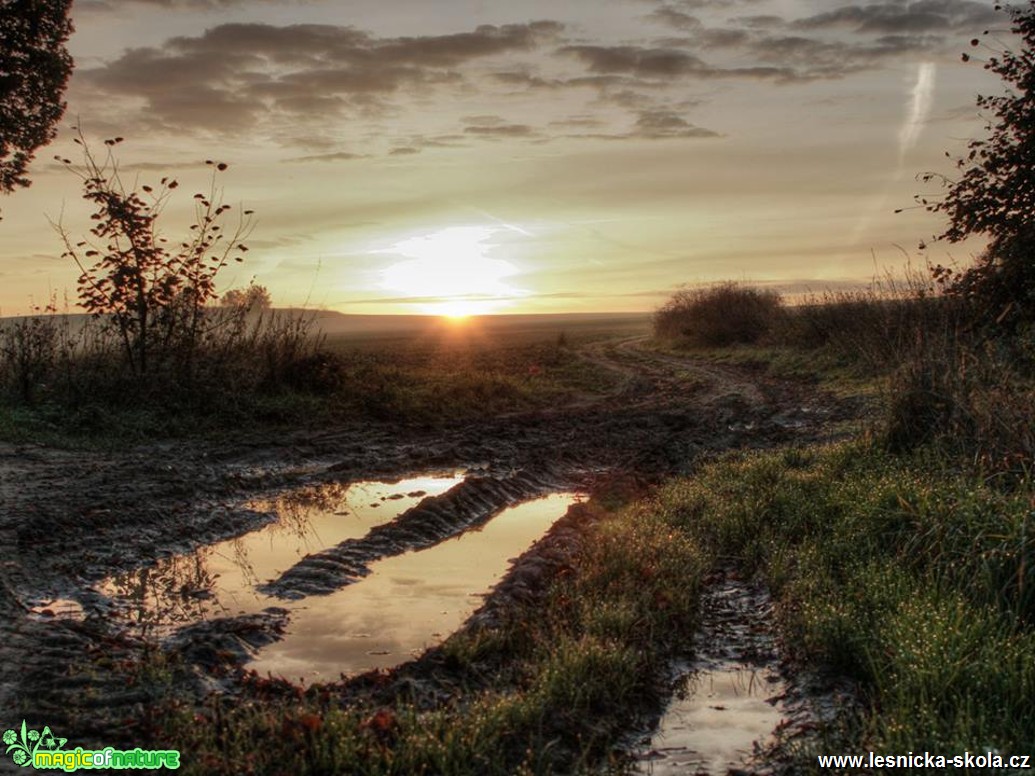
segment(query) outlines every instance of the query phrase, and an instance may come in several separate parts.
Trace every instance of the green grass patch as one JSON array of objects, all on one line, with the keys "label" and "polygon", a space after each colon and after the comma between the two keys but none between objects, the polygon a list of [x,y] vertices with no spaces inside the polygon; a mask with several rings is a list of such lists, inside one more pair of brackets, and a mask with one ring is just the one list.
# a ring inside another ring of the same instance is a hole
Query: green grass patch
[{"label": "green grass patch", "polygon": [[[898,458],[861,441],[824,448],[794,449],[727,459],[706,468],[698,477],[672,482],[657,496],[657,513],[701,545],[765,577],[774,594],[785,644],[803,664],[821,667],[858,681],[867,708],[866,718],[845,730],[842,751],[984,751],[990,747],[1020,755],[1035,750],[1035,521],[1031,487],[1024,483],[1005,492],[974,476],[959,473],[929,452]],[[815,761],[805,757],[801,767],[811,767]]]},{"label": "green grass patch", "polygon": [[808,349],[786,345],[737,345],[720,348],[703,348],[690,345],[682,341],[671,342],[655,341],[653,345],[658,350],[696,358],[704,362],[756,369],[771,377],[815,384],[838,397],[860,397],[874,399],[881,395],[884,379],[863,368],[860,363],[824,346]]}]

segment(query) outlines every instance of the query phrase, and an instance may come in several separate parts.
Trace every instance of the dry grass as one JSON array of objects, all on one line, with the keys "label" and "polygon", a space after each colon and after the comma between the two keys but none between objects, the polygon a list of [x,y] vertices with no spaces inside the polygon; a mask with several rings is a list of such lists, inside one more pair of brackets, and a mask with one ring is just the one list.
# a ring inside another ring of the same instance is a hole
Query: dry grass
[{"label": "dry grass", "polygon": [[709,287],[680,290],[654,314],[654,336],[670,340],[680,340],[690,345],[705,347],[720,347],[737,344],[754,344],[774,328],[781,312],[781,299],[777,293],[743,286],[733,282],[727,282]]}]

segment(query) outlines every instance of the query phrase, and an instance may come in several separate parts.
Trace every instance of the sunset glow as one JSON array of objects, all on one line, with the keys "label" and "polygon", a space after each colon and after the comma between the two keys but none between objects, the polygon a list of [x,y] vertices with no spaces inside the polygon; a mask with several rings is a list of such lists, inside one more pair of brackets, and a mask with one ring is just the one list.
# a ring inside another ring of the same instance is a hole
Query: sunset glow
[{"label": "sunset glow", "polygon": [[0,201],[0,314],[17,314],[55,294],[76,301],[76,273],[47,219],[61,219],[75,238],[91,227],[78,180],[51,159],[79,156],[67,128],[77,116],[92,143],[122,135],[118,156],[127,180],[155,186],[164,174],[177,177],[183,197],[167,203],[163,230],[175,245],[191,222],[193,192],[205,189],[212,157],[230,164],[222,182],[228,202],[256,211],[248,261],[221,277],[219,292],[254,281],[267,287],[276,303],[367,314],[652,311],[678,286],[734,278],[789,292],[858,286],[910,254],[916,264],[966,262],[983,246],[933,244],[925,257],[916,248],[943,228],[942,218],[914,205],[914,195],[939,197],[939,185],[917,182],[917,172],[953,173],[951,162],[984,127],[973,96],[1000,91],[996,78],[959,56],[982,30],[1003,25],[991,2],[911,3],[793,0],[584,0],[471,3],[417,0],[326,2],[318,1],[76,0],[70,49],[77,62],[66,94],[68,110],[57,141],[40,151],[29,173],[34,185]]},{"label": "sunset glow", "polygon": [[495,227],[450,227],[428,234],[409,238],[396,243],[383,253],[407,257],[402,261],[390,265],[382,272],[384,288],[402,294],[401,304],[405,304],[410,298],[422,312],[458,318],[495,312],[511,304],[528,293],[510,285],[506,280],[518,273],[510,262],[489,256],[495,247],[491,238],[500,229]]}]

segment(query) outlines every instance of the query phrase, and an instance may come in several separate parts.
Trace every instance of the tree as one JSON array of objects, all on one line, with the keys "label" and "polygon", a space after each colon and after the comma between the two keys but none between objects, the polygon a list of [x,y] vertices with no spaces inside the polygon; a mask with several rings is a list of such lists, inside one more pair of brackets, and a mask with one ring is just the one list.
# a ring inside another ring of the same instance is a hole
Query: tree
[{"label": "tree", "polygon": [[11,193],[15,188],[29,186],[26,170],[36,150],[54,138],[56,125],[66,107],[61,98],[74,63],[64,45],[73,30],[69,15],[72,0],[0,0],[0,193]]},{"label": "tree", "polygon": [[267,310],[272,307],[272,299],[267,287],[253,283],[244,289],[229,289],[220,299],[220,306],[238,309],[248,312]]},{"label": "tree", "polygon": [[215,298],[216,275],[232,261],[240,262],[248,248],[243,242],[250,230],[252,211],[243,211],[233,231],[224,230],[221,222],[232,207],[224,203],[215,177],[227,169],[227,164],[208,161],[213,170],[210,192],[194,194],[195,220],[186,239],[173,249],[158,230],[158,220],[179,182],[163,177],[157,188],[147,185],[129,188],[124,185],[113,150],[123,139],[106,139],[107,155],[99,160],[90,150],[80,130],[74,141],[83,147],[83,164],[56,157],[84,181],[84,198],[96,206],[90,238],[75,242],[61,223],[56,226],[67,248],[64,256],[72,259],[80,269],[79,298],[84,309],[111,322],[120,339],[127,362],[134,374],[143,375],[173,358],[189,380],[194,357],[205,331],[204,306]]},{"label": "tree", "polygon": [[[987,59],[983,67],[999,76],[1008,86],[1006,94],[978,96],[976,106],[990,115],[986,138],[970,140],[967,154],[956,162],[962,176],[954,180],[930,172],[921,177],[926,182],[939,177],[948,190],[943,198],[933,201],[920,197],[919,202],[930,211],[947,215],[950,224],[936,239],[958,242],[972,236],[988,237],[987,249],[974,266],[960,273],[936,266],[935,276],[946,284],[950,291],[974,301],[981,316],[999,323],[1035,320],[1035,0],[1030,1],[1027,8],[995,6],[1008,14],[1019,46],[1014,50],[1005,50]],[[982,44],[977,37],[970,42],[974,48]],[[969,54],[963,54],[963,61],[970,61]]]}]

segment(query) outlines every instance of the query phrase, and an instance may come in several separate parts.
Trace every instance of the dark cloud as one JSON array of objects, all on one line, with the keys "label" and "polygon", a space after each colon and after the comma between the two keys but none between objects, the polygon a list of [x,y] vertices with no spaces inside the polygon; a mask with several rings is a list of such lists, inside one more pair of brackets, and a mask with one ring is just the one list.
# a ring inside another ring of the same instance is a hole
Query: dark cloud
[{"label": "dark cloud", "polygon": [[665,6],[654,11],[648,18],[658,21],[679,30],[696,30],[700,29],[704,26],[699,18],[676,8]]},{"label": "dark cloud", "polygon": [[640,139],[653,140],[676,139],[700,139],[721,137],[720,133],[694,125],[672,110],[663,108],[638,111],[633,128],[623,133],[586,133],[567,135],[571,138],[589,139],[614,141]]},{"label": "dark cloud", "polygon": [[[137,5],[174,10],[219,10],[250,5],[257,3],[269,4],[283,2],[283,0],[116,0],[77,0],[75,5],[76,13],[87,12],[116,12],[122,10],[128,5]],[[295,4],[303,4],[306,0],[295,0]],[[322,0],[308,0],[310,2],[322,2]]]},{"label": "dark cloud", "polygon": [[570,128],[595,128],[604,126],[605,122],[601,119],[592,116],[584,115],[570,117],[566,119],[551,121],[550,126]]},{"label": "dark cloud", "polygon": [[675,5],[689,10],[712,9],[729,9],[738,6],[757,5],[765,2],[768,0],[675,0]]},{"label": "dark cloud", "polygon": [[789,68],[762,66],[734,67],[730,68],[709,65],[694,54],[671,48],[653,48],[634,46],[598,46],[583,45],[562,47],[560,53],[573,55],[588,65],[591,72],[614,74],[627,73],[643,78],[670,79],[687,76],[703,79],[725,79],[732,78],[786,81],[802,80],[808,78],[808,74],[800,74]]},{"label": "dark cloud", "polygon": [[462,119],[467,125],[463,130],[465,134],[490,138],[513,137],[531,137],[538,134],[534,128],[529,125],[512,123],[497,115],[478,115],[465,117]]},{"label": "dark cloud", "polygon": [[708,66],[699,58],[684,51],[665,48],[649,48],[638,46],[575,45],[564,47],[559,51],[574,56],[589,66],[590,71],[597,73],[628,73],[643,77],[670,77],[703,72]]},{"label": "dark cloud", "polygon": [[728,28],[710,28],[701,30],[694,38],[695,44],[705,48],[730,48],[742,46],[751,41],[751,35],[746,29]]},{"label": "dark cloud", "polygon": [[679,138],[709,138],[720,137],[719,133],[693,125],[675,113],[667,110],[653,110],[641,112],[637,120],[633,135],[639,137],[654,139]]},{"label": "dark cloud", "polygon": [[554,89],[561,88],[567,84],[563,79],[549,79],[538,76],[525,71],[504,71],[491,74],[492,79],[502,84],[515,87],[523,90],[528,89]]},{"label": "dark cloud", "polygon": [[332,152],[332,153],[308,155],[281,160],[287,163],[331,162],[338,161],[351,161],[364,158],[364,155],[347,152]]},{"label": "dark cloud", "polygon": [[466,134],[487,137],[530,137],[536,134],[535,129],[529,125],[521,124],[502,124],[500,125],[480,125],[468,126],[463,129]]},{"label": "dark cloud", "polygon": [[479,59],[512,52],[528,51],[559,36],[563,26],[555,22],[540,21],[499,26],[483,25],[471,32],[419,37],[380,38],[351,27],[310,24],[279,26],[264,24],[223,24],[194,37],[174,37],[159,47],[131,49],[103,67],[79,71],[76,78],[79,88],[116,96],[128,96],[145,100],[144,124],[167,129],[200,129],[228,131],[255,126],[268,117],[319,119],[384,108],[387,100],[402,90],[458,83],[464,80],[455,68]]},{"label": "dark cloud", "polygon": [[847,5],[831,11],[814,15],[794,22],[794,26],[803,29],[819,29],[841,27],[864,33],[883,33],[890,34],[959,31],[975,33],[1001,19],[990,3],[975,2],[971,0],[918,0],[914,2],[883,2],[866,5]]},{"label": "dark cloud", "polygon": [[785,26],[787,23],[783,18],[775,15],[752,15],[737,17],[731,20],[747,28],[773,29]]},{"label": "dark cloud", "polygon": [[[668,4],[651,15],[686,33],[684,37],[659,41],[653,51],[681,51],[683,56],[663,58],[672,73],[703,78],[768,78],[782,83],[840,79],[851,74],[883,66],[886,61],[944,54],[951,45],[944,33],[962,29],[974,29],[995,19],[993,8],[971,0],[917,0],[913,2],[881,2],[869,5],[847,6],[791,22],[770,14],[732,17],[733,27],[694,26],[682,23],[683,12]],[[628,47],[601,52],[583,51],[581,55],[593,70],[621,71],[644,74],[651,59],[642,51]],[[735,50],[739,62],[750,61],[753,66],[733,68],[705,65],[699,52]],[[653,74],[660,75],[660,66]]]}]

